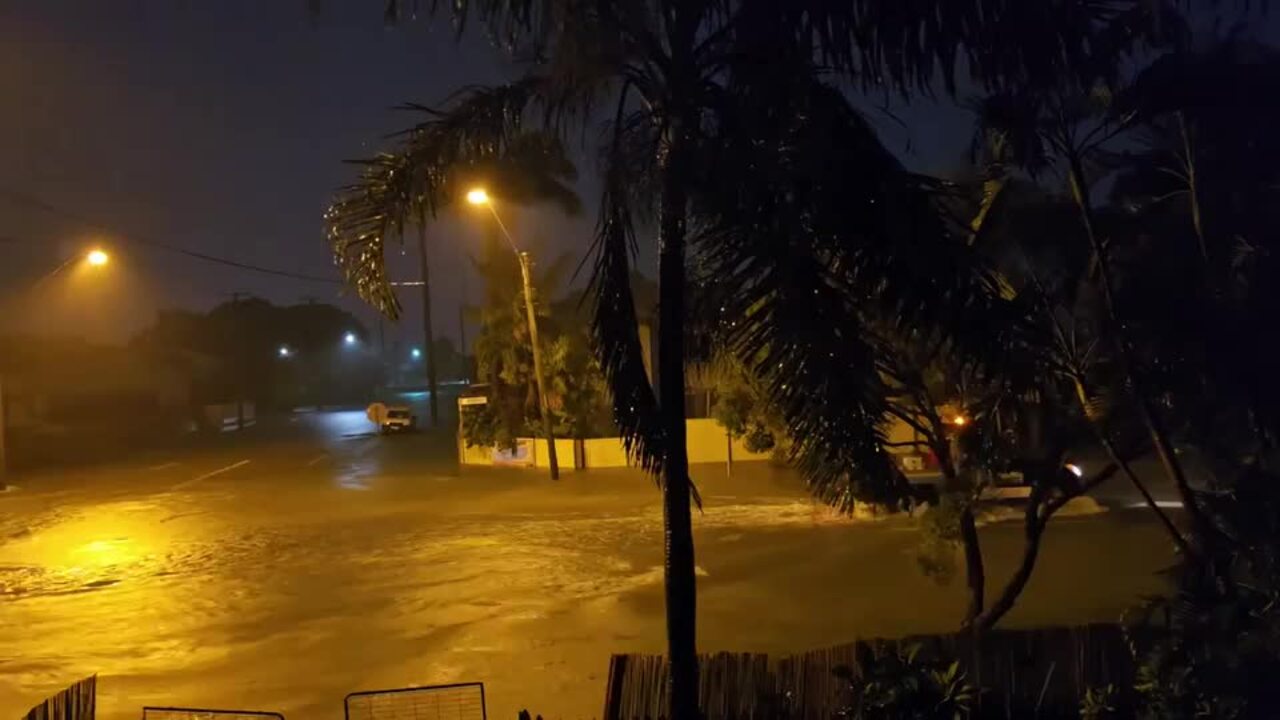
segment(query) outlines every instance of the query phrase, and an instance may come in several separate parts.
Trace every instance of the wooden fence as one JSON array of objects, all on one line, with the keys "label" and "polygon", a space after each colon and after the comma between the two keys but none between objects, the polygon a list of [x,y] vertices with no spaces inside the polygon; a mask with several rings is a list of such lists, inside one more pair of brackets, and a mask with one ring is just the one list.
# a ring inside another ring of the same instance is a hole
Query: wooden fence
[{"label": "wooden fence", "polygon": [[94,720],[96,711],[96,675],[86,678],[57,693],[34,707],[24,716],[24,720]]},{"label": "wooden fence", "polygon": [[[912,644],[921,644],[923,656],[960,660],[970,683],[982,691],[975,706],[975,717],[1078,717],[1078,704],[1087,689],[1112,684],[1121,689],[1131,686],[1133,666],[1121,628],[1115,625],[1092,625],[1083,627],[991,632],[977,646],[968,635],[929,636],[896,640],[867,640],[775,659],[765,655],[721,653],[700,658],[700,700],[706,720],[831,720],[853,702],[851,683],[837,676],[837,668],[846,668],[854,678],[861,677],[860,649],[881,652]],[[667,665],[664,656],[615,655],[611,660],[604,713],[605,720],[659,720],[665,716],[667,701]],[[1123,696],[1116,700],[1125,705],[1130,698]]]}]

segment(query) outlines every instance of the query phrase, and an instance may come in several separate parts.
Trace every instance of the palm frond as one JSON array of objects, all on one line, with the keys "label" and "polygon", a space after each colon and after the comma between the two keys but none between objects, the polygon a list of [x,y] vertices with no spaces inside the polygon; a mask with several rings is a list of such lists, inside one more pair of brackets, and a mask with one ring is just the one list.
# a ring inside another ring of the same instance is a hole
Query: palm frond
[{"label": "palm frond", "polygon": [[358,181],[340,190],[326,213],[327,235],[337,263],[361,298],[392,318],[399,314],[399,304],[386,278],[384,256],[388,241],[402,237],[406,225],[434,218],[439,209],[456,201],[466,183],[480,182],[503,189],[503,198],[519,202],[552,201],[568,212],[578,212],[579,202],[569,183],[577,174],[558,135],[525,128],[527,113],[540,101],[541,79],[530,77],[508,85],[491,88],[473,87],[455,95],[443,109],[412,105],[407,108],[427,118],[395,136],[397,143],[393,151],[355,162],[360,168]]},{"label": "palm frond", "polygon": [[631,257],[635,249],[635,234],[628,192],[629,168],[624,162],[623,150],[625,143],[623,128],[615,124],[614,150],[607,159],[599,219],[591,253],[594,263],[588,293],[592,300],[592,334],[599,360],[612,393],[615,424],[619,426],[628,455],[660,482],[668,444],[659,418],[656,398],[645,367],[631,280]]},{"label": "palm frond", "polygon": [[954,94],[958,70],[966,70],[973,81],[988,92],[1002,88],[1052,85],[1069,76],[1087,84],[1111,71],[1113,58],[1138,49],[1139,45],[1165,41],[1181,23],[1175,10],[1167,4],[1135,0],[915,0],[852,0],[848,2],[741,0],[722,13],[734,17],[736,35],[797,37],[823,64],[852,77],[867,90],[927,91],[940,80]]},{"label": "palm frond", "polygon": [[780,41],[802,49],[803,55],[852,78],[867,89],[892,89],[905,93],[932,88],[939,79],[954,93],[958,71],[964,70],[985,91],[1017,86],[1046,86],[1070,76],[1087,83],[1113,72],[1114,59],[1142,48],[1181,39],[1184,24],[1174,3],[1137,0],[851,0],[842,3],[825,0],[658,0],[456,0],[443,9],[437,0],[387,0],[383,7],[389,23],[409,15],[448,13],[460,35],[473,20],[482,24],[496,42],[519,57],[579,73],[601,67],[611,74],[628,64],[641,75],[660,78],[668,69],[672,42],[670,18],[678,14],[691,20],[697,55],[712,65],[725,55],[776,47]]},{"label": "palm frond", "polygon": [[695,198],[697,264],[702,275],[719,288],[720,330],[741,361],[765,384],[785,419],[799,465],[820,498],[845,507],[856,498],[891,503],[902,499],[906,483],[882,447],[887,389],[879,372],[872,324],[899,332],[946,327],[957,334],[957,341],[980,358],[1001,345],[988,342],[998,328],[982,310],[991,290],[989,278],[974,266],[964,232],[954,234],[935,203],[935,188],[929,181],[906,172],[837,89],[817,83],[799,84],[778,77],[778,83],[743,83],[752,90],[726,99],[719,134],[708,138],[702,165],[708,169]]}]

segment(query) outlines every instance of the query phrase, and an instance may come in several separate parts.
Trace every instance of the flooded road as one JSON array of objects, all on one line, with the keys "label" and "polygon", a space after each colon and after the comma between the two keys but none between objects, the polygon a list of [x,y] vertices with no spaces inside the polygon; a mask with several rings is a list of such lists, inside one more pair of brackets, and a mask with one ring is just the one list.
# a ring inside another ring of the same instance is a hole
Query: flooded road
[{"label": "flooded road", "polygon": [[[136,717],[144,704],[277,710],[296,718],[339,718],[344,694],[357,690],[483,680],[491,717],[512,717],[522,706],[550,717],[599,716],[609,653],[662,650],[661,515],[658,494],[651,482],[633,471],[566,472],[558,484],[533,471],[456,468],[445,437],[371,437],[360,413],[324,413],[299,417],[290,432],[224,443],[120,466],[19,478],[20,488],[0,498],[0,713],[14,718],[49,693],[82,676],[99,673],[99,714],[108,720]],[[964,603],[960,585],[939,586],[916,568],[914,528],[900,519],[851,525],[811,505],[791,473],[763,465],[738,464],[731,480],[720,466],[694,468],[707,508],[697,521],[701,648],[785,652],[869,636],[953,629]],[[1138,512],[1055,521],[1027,595],[1010,620],[1016,625],[1112,619],[1138,596],[1160,588],[1154,574],[1171,556],[1158,528]],[[1019,550],[1019,527],[998,524],[983,530],[995,580],[1006,576]]]}]

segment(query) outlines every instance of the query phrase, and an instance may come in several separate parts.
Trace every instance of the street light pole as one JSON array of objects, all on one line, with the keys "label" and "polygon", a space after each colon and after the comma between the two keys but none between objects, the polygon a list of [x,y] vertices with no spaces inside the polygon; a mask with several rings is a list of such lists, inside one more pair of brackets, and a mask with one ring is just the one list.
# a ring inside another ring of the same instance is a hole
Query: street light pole
[{"label": "street light pole", "polygon": [[533,302],[530,266],[531,261],[527,252],[517,252],[520,263],[532,352],[535,380],[539,398],[539,407],[545,435],[548,443],[548,457],[551,479],[558,480],[559,473],[555,439],[548,406],[541,360],[535,309]]},{"label": "street light pole", "polygon": [[461,288],[460,293],[461,299],[458,309],[459,346],[462,360],[462,379],[470,381],[474,376],[469,358],[466,331],[466,305],[468,297],[467,288],[467,269],[464,261],[460,271],[460,278]]},{"label": "street light pole", "polygon": [[429,402],[431,423],[434,428],[439,425],[437,359],[433,331],[432,311],[430,291],[429,260],[427,248],[425,218],[420,218],[418,239],[420,266],[422,285],[423,330],[427,380],[430,393]]},{"label": "street light pole", "polygon": [[[73,254],[37,280],[26,292],[35,293],[48,281],[68,267],[76,260],[82,260],[92,267],[101,267],[109,263],[110,257],[103,249],[94,248],[83,254]],[[8,427],[7,407],[3,374],[0,372],[0,489],[4,489],[6,485],[5,480],[9,470],[7,441]],[[14,302],[21,302],[16,297]]]},{"label": "street light pole", "polygon": [[559,472],[555,438],[545,389],[533,296],[533,289],[531,275],[531,260],[528,253],[519,250],[488,195],[482,190],[473,190],[468,195],[469,203],[487,206],[508,244],[519,260],[522,277],[524,299],[529,330],[539,408],[544,432],[548,445],[548,460],[551,479],[558,480]]}]

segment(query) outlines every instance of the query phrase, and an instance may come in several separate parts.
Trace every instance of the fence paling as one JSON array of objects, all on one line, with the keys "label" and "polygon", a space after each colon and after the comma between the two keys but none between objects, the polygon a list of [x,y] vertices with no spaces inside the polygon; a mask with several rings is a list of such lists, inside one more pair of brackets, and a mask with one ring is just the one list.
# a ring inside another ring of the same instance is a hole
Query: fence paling
[{"label": "fence paling", "polygon": [[96,674],[75,683],[35,706],[25,716],[25,720],[94,720],[96,712]]},{"label": "fence paling", "polygon": [[[1115,625],[1093,625],[1081,627],[989,632],[977,646],[970,635],[947,635],[888,640],[866,640],[775,659],[762,655],[721,653],[700,658],[700,696],[705,720],[719,720],[787,717],[808,720],[827,720],[852,702],[850,686],[834,674],[837,667],[847,667],[856,679],[864,674],[858,662],[858,647],[867,647],[881,653],[914,643],[921,644],[929,656],[959,660],[973,685],[987,690],[977,700],[978,708],[1072,708],[1072,712],[1087,689],[1110,684],[1123,688],[1131,685],[1133,667],[1121,629]],[[657,720],[666,714],[667,668],[665,657],[648,655],[620,655],[611,659],[604,720]]]}]

